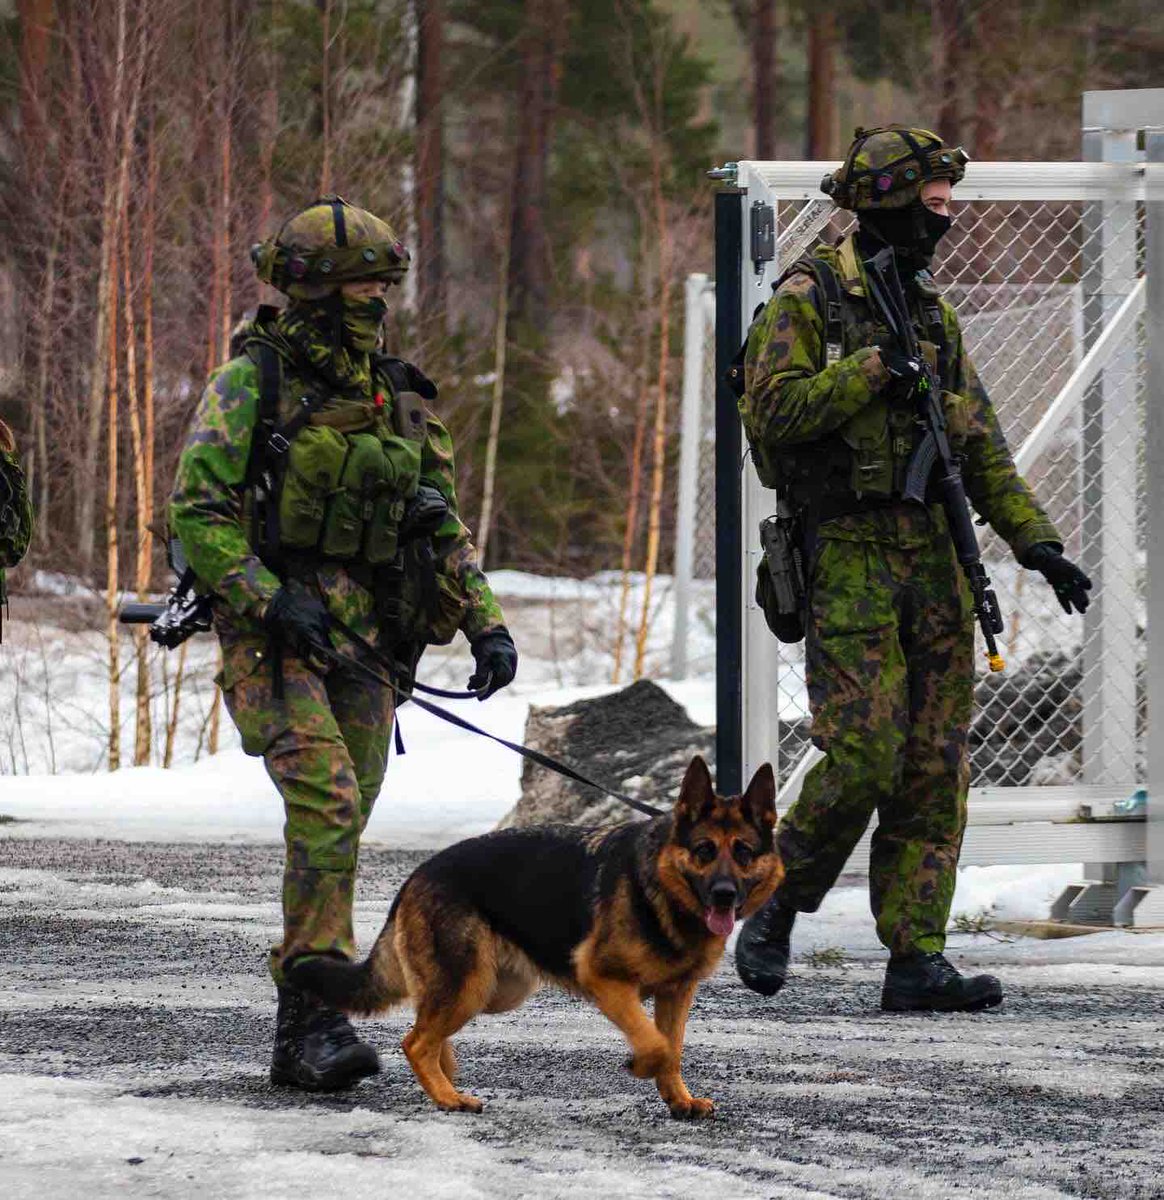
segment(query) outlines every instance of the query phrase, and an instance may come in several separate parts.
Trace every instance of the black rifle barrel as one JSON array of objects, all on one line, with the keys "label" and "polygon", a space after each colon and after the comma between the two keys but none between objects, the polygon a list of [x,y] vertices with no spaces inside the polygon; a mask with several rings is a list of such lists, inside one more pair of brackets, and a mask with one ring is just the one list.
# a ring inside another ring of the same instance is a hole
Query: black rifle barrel
[{"label": "black rifle barrel", "polygon": [[[1004,629],[997,599],[983,566],[973,520],[958,461],[949,444],[940,386],[918,343],[892,250],[887,247],[865,263],[870,299],[879,308],[902,352],[920,364],[921,376],[915,390],[920,416],[927,432],[914,457],[923,465],[928,458],[932,464],[940,460],[941,472],[938,487],[956,555],[972,593],[974,611],[985,639],[989,668],[997,673],[1006,667],[997,647],[996,635]],[[929,472],[917,477],[915,489],[907,488],[906,498],[923,503]]]},{"label": "black rifle barrel", "polygon": [[166,606],[158,603],[130,602],[122,605],[118,614],[118,622],[125,624],[151,624],[166,611]]}]

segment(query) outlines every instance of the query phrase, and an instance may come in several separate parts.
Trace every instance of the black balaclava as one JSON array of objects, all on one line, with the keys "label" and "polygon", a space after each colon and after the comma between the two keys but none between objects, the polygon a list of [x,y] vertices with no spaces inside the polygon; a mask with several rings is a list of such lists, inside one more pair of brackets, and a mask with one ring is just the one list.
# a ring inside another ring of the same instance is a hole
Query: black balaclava
[{"label": "black balaclava", "polygon": [[906,207],[890,209],[860,209],[857,213],[859,225],[857,236],[858,245],[863,255],[870,257],[887,244],[893,248],[899,272],[907,279],[930,266],[938,243],[951,227],[951,217],[929,210],[919,198]]}]

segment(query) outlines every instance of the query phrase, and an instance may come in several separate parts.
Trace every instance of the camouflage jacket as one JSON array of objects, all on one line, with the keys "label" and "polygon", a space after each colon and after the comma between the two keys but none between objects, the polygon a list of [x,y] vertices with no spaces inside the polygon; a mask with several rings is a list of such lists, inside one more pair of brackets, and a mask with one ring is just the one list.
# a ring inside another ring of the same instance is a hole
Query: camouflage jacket
[{"label": "camouflage jacket", "polygon": [[[849,453],[857,442],[853,430],[877,423],[876,409],[893,411],[895,386],[875,346],[889,332],[866,300],[864,267],[851,235],[834,248],[821,248],[813,253],[834,267],[841,290],[843,345],[840,359],[826,363],[826,330],[817,285],[810,273],[794,272],[782,283],[749,336],[745,362],[745,392],[739,403],[743,424],[764,482],[771,484],[775,463],[796,463],[810,475]],[[1017,471],[993,406],[968,356],[955,310],[933,290],[927,303],[939,306],[946,347],[941,382],[952,447],[961,454],[964,485],[972,504],[1020,558],[1037,542],[1063,543],[1061,537]],[[821,536],[908,544],[930,536],[930,517],[920,507],[905,504],[848,514],[828,523]],[[923,341],[921,346],[933,365],[938,366],[936,345]],[[920,320],[922,298],[914,295]],[[897,451],[908,455],[908,444]]]},{"label": "camouflage jacket", "polygon": [[[216,628],[223,643],[227,687],[234,672],[247,670],[247,662],[261,660],[262,613],[281,581],[254,553],[243,516],[243,489],[259,407],[259,370],[249,356],[241,354],[216,369],[210,376],[180,455],[169,511],[170,524],[203,588],[221,598],[215,609]],[[469,532],[458,516],[452,440],[445,426],[430,412],[426,411],[428,434],[421,453],[421,480],[441,490],[449,504],[450,514],[433,539],[443,574],[457,584],[466,607],[460,630],[470,639],[502,625],[505,619],[481,568]],[[319,590],[331,612],[375,645],[381,636],[373,595],[339,562],[321,562],[316,573]],[[347,639],[336,639],[340,653],[355,654]]]}]

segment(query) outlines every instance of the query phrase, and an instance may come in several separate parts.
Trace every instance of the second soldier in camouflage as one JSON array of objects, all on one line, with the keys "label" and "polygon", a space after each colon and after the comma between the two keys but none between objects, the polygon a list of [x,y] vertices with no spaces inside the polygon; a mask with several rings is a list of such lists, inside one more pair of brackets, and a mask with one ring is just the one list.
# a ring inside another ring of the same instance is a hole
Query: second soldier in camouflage
[{"label": "second soldier in camouflage", "polygon": [[737,968],[747,986],[770,996],[785,982],[794,914],[818,908],[874,814],[879,818],[871,849],[870,896],[879,938],[891,953],[881,1003],[887,1009],[974,1009],[999,1003],[1002,986],[992,977],[963,978],[942,955],[966,815],[974,634],[972,602],[949,535],[945,513],[932,487],[924,505],[903,500],[906,469],[921,436],[914,394],[919,364],[906,360],[868,296],[864,261],[890,245],[923,352],[936,373],[949,432],[970,501],[1024,564],[1044,572],[1067,610],[1086,608],[1089,580],[1062,556],[1062,538],[1017,472],[991,402],[968,357],[955,311],[939,295],[927,268],[937,243],[948,228],[950,188],[962,177],[966,156],[926,130],[893,127],[859,132],[844,165],[823,184],[839,206],[857,211],[857,232],[790,269],[748,338],[741,414],[762,483],[779,491],[800,515],[807,542],[806,676],[814,742],[824,753],[779,826],[778,839],[787,875],[774,900],[746,923],[737,944]]}]

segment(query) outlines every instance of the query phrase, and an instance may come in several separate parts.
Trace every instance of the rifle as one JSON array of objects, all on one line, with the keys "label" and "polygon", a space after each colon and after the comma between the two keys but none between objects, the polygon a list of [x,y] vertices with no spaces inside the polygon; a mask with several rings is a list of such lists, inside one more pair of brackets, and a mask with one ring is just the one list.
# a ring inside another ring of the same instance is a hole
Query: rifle
[{"label": "rifle", "polygon": [[864,264],[871,299],[881,312],[902,353],[919,364],[920,375],[913,391],[919,420],[926,432],[907,465],[903,499],[924,505],[932,468],[940,462],[938,489],[959,563],[971,590],[974,612],[986,642],[986,656],[991,672],[1001,672],[1006,666],[998,651],[996,636],[1004,630],[998,602],[982,563],[970,506],[964,487],[959,458],[950,447],[940,389],[932,367],[921,352],[891,247],[885,247]]},{"label": "rifle", "polygon": [[148,624],[150,640],[167,649],[176,648],[196,633],[209,631],[212,627],[211,615],[213,597],[198,593],[195,589],[196,576],[188,563],[177,538],[171,538],[167,545],[167,558],[177,577],[164,604],[133,602],[123,604],[118,615],[119,622],[125,624]]}]

